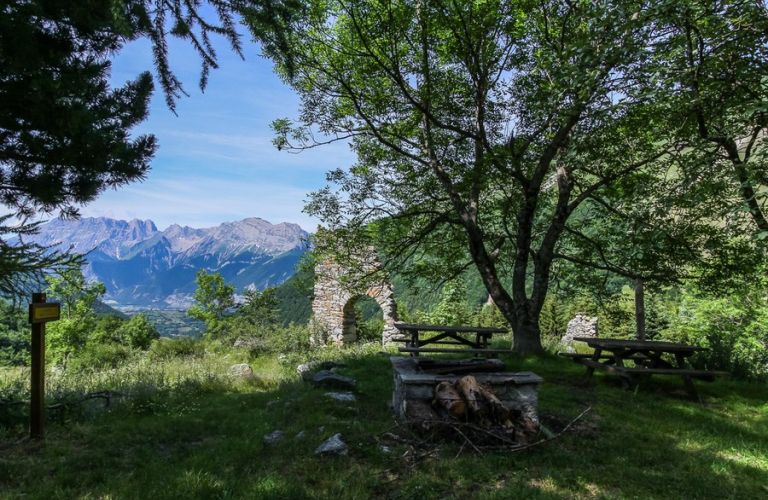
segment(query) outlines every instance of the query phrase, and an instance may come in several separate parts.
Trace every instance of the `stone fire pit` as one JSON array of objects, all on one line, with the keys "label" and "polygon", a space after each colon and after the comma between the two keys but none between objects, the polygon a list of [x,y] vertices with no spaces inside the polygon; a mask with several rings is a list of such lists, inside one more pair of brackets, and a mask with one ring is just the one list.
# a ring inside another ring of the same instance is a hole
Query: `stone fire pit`
[{"label": "stone fire pit", "polygon": [[454,382],[469,374],[473,375],[479,384],[487,385],[508,410],[519,415],[525,420],[538,427],[538,388],[543,379],[532,372],[507,372],[504,363],[498,359],[484,359],[478,358],[458,360],[435,359],[427,357],[392,357],[391,361],[394,373],[394,387],[392,403],[394,411],[401,417],[405,417],[409,402],[416,400],[432,401],[435,388],[440,382],[447,381]]}]

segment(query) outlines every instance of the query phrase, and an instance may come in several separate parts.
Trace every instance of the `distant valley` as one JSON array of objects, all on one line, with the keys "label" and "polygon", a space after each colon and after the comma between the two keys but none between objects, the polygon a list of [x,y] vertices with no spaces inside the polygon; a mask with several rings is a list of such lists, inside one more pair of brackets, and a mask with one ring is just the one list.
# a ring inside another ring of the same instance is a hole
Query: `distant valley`
[{"label": "distant valley", "polygon": [[107,218],[83,218],[79,220],[54,220],[41,226],[40,233],[29,240],[45,246],[60,246],[87,255],[86,277],[106,283],[107,294],[105,302],[120,310],[162,309],[179,310],[189,307],[196,289],[195,276],[198,269],[221,273],[226,281],[235,285],[238,293],[250,289],[260,289],[281,284],[295,273],[295,266],[306,249],[308,233],[295,224],[286,223],[272,224],[260,218],[249,218],[235,222],[227,222],[215,227],[200,229],[173,225],[160,232],[151,220],[124,221]]}]

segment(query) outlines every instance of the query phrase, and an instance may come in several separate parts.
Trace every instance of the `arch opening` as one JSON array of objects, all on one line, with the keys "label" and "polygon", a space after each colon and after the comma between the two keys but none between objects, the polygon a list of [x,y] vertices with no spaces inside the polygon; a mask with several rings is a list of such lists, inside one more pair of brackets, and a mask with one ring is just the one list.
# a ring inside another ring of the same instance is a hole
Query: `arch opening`
[{"label": "arch opening", "polygon": [[[382,345],[389,344],[393,335],[398,332],[394,325],[398,320],[396,304],[394,300],[394,290],[391,284],[387,282],[377,283],[373,286],[355,289],[343,284],[344,269],[333,263],[328,262],[318,265],[316,272],[315,292],[313,303],[313,329],[318,332],[313,336],[312,343],[318,345],[332,344],[342,346],[359,340],[356,307],[355,306],[363,296],[372,299],[381,311],[382,330],[380,334]],[[364,303],[369,303],[369,299],[365,299]]]}]

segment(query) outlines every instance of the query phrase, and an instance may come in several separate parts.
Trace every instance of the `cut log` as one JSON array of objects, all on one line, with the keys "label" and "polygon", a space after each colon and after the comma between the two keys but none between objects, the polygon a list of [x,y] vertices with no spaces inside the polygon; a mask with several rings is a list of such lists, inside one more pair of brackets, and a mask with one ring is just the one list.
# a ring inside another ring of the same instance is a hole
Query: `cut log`
[{"label": "cut log", "polygon": [[471,375],[467,375],[460,379],[459,384],[460,392],[466,401],[473,416],[477,421],[482,422],[486,420],[485,416],[489,413],[490,408],[485,398],[475,377]]},{"label": "cut log", "polygon": [[444,436],[446,432],[446,427],[441,417],[431,406],[427,400],[409,400],[406,406],[405,416],[409,425],[417,430],[420,434],[434,438],[440,438]]},{"label": "cut log", "polygon": [[510,418],[510,412],[492,391],[487,387],[483,386],[479,386],[481,393],[489,405],[495,420],[507,427],[512,426]]},{"label": "cut log", "polygon": [[449,411],[446,409],[439,403],[435,400],[433,408],[443,423],[448,424],[452,426],[460,424],[460,421],[451,415]]},{"label": "cut log", "polygon": [[460,420],[464,420],[466,416],[466,404],[452,383],[448,381],[443,381],[435,387],[435,400],[443,407],[454,417]]}]

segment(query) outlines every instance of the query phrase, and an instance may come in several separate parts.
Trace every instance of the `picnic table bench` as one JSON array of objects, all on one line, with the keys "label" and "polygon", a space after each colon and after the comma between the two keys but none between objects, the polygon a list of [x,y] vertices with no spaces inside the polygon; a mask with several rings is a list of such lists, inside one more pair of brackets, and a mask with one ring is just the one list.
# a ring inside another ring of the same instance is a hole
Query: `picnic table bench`
[{"label": "picnic table bench", "polygon": [[[695,353],[706,349],[701,347],[669,342],[610,339],[586,337],[575,337],[574,340],[584,342],[594,350],[592,354],[570,353],[558,353],[562,356],[570,358],[576,362],[587,366],[587,376],[591,377],[596,368],[620,376],[623,387],[628,388],[631,383],[638,383],[655,375],[673,375],[681,377],[688,393],[693,399],[698,396],[692,380],[714,381],[718,377],[731,375],[728,372],[687,368],[686,359]],[[671,354],[675,360],[665,359],[664,354]],[[625,361],[632,361],[634,366],[626,366]]]},{"label": "picnic table bench", "polygon": [[[399,347],[399,352],[408,353],[412,356],[417,356],[421,353],[443,353],[472,354],[476,356],[495,357],[499,354],[514,352],[509,349],[489,349],[489,341],[494,334],[507,333],[506,329],[500,328],[461,326],[427,325],[395,323],[395,327],[402,333],[404,337],[392,338],[394,342],[406,343],[404,347]],[[460,346],[464,348],[424,347],[431,344]]]}]

